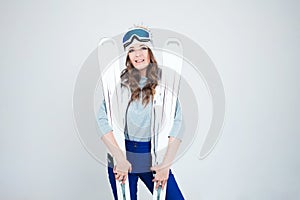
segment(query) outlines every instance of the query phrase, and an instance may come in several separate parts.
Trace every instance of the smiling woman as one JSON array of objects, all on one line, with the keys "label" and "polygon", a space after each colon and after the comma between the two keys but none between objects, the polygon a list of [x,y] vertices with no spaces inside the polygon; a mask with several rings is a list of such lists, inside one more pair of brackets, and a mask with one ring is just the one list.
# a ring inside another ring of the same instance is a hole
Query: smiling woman
[{"label": "smiling woman", "polygon": [[[155,93],[155,88],[161,75],[161,69],[158,68],[157,62],[151,50],[148,46],[152,46],[149,44],[145,44],[134,40],[132,44],[125,49],[127,52],[126,64],[126,68],[122,71],[121,78],[122,82],[130,88],[132,94],[131,101],[137,100],[143,94],[142,100],[143,99],[142,103],[145,105],[149,103],[151,94],[153,97]],[[145,78],[145,84],[141,85],[141,78]],[[140,90],[143,92],[140,94]]]},{"label": "smiling woman", "polygon": [[148,48],[146,45],[142,44],[135,44],[129,48],[129,53],[128,55],[131,62],[136,69],[140,71],[141,76],[146,76],[146,71],[148,66],[150,62],[150,57],[149,53]]},{"label": "smiling woman", "polygon": [[[165,104],[174,106],[174,114],[170,121],[173,121],[173,125],[172,130],[165,139],[168,139],[168,147],[162,162],[158,162],[156,158],[157,150],[155,141],[158,139],[158,133],[152,134],[155,129],[155,113],[157,93],[161,94],[164,92],[157,92],[161,86],[159,86],[162,76],[162,71],[159,67],[152,51],[152,43],[150,31],[143,27],[135,27],[127,32],[123,38],[123,46],[126,53],[126,68],[120,73],[121,90],[126,91],[130,94],[128,99],[121,97],[122,101],[128,102],[124,114],[125,123],[123,140],[125,140],[126,152],[125,156],[115,138],[121,136],[113,133],[113,129],[108,122],[107,111],[110,107],[106,107],[106,103],[104,99],[99,111],[98,120],[99,128],[103,135],[102,140],[110,151],[108,171],[111,186],[115,199],[122,198],[119,193],[123,191],[123,196],[125,190],[123,186],[128,179],[131,200],[137,199],[137,183],[140,178],[152,194],[157,192],[158,196],[154,199],[164,199],[158,195],[164,194],[167,200],[175,199],[180,200],[184,198],[170,169],[170,168],[182,139],[179,135],[179,131],[181,124],[181,108],[177,98],[172,96],[165,99],[171,99]],[[122,189],[118,190],[118,185],[116,180],[121,182]],[[114,164],[113,160],[117,161]],[[113,101],[108,99],[111,103]],[[163,139],[161,135],[160,140]]]}]

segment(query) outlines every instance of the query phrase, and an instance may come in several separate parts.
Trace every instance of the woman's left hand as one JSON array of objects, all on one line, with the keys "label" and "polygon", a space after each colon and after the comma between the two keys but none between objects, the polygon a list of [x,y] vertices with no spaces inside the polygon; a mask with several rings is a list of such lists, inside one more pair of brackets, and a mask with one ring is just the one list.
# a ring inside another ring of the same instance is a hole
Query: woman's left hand
[{"label": "woman's left hand", "polygon": [[156,182],[155,189],[157,190],[160,184],[162,187],[162,189],[164,189],[166,184],[169,177],[169,172],[170,168],[165,165],[158,165],[156,166],[151,167],[151,171],[155,171],[156,172],[155,175],[154,180],[153,178],[152,182]]}]

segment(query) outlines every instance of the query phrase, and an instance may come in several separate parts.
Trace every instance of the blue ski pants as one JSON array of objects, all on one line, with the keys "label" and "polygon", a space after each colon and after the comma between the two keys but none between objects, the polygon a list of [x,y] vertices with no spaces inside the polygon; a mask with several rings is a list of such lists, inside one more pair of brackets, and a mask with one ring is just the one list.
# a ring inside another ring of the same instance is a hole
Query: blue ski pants
[{"label": "blue ski pants", "polygon": [[[144,183],[150,192],[153,193],[154,185],[152,181],[154,177],[153,178],[153,173],[150,169],[152,160],[151,157],[151,142],[140,142],[125,140],[127,160],[131,163],[132,167],[132,172],[128,173],[128,177],[130,192],[131,200],[137,200],[137,185],[139,177]],[[171,170],[169,172],[169,177],[167,182],[166,195],[166,200],[184,200],[183,194],[181,192],[178,186],[174,176]],[[117,192],[115,176],[113,172],[113,166],[109,161],[108,170],[108,175],[114,197],[115,200],[118,200],[117,196]]]}]

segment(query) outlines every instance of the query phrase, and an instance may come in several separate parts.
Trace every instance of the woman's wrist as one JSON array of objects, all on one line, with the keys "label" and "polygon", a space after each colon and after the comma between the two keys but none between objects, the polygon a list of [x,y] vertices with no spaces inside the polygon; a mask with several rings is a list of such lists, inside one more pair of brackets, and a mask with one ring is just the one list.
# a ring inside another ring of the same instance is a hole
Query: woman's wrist
[{"label": "woman's wrist", "polygon": [[116,161],[119,162],[125,161],[126,159],[126,158],[121,150],[118,150],[114,156]]},{"label": "woman's wrist", "polygon": [[171,168],[172,162],[171,160],[165,160],[165,158],[161,164],[162,168]]}]

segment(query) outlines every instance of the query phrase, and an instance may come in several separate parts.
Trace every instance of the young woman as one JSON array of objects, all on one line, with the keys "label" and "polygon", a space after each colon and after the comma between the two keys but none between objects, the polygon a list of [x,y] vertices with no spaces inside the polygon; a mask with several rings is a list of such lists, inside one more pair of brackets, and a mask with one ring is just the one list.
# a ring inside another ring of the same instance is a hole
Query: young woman
[{"label": "young woman", "polygon": [[[152,50],[152,43],[150,31],[143,27],[135,27],[127,32],[123,38],[123,46],[127,55],[126,60],[126,68],[120,73],[120,79],[122,90],[129,90],[130,97],[128,100],[126,109],[122,115],[125,115],[124,140],[125,138],[126,155],[125,156],[116,140],[113,129],[108,122],[107,113],[107,105],[104,98],[102,102],[98,115],[98,123],[100,130],[103,134],[102,139],[109,150],[116,163],[112,164],[114,160],[109,156],[108,174],[111,186],[115,199],[117,199],[117,194],[116,181],[121,181],[123,184],[128,178],[131,200],[137,199],[137,183],[140,178],[142,180],[151,193],[159,188],[166,189],[166,199],[171,200],[180,200],[184,198],[170,169],[172,163],[174,159],[182,138],[179,132],[181,123],[181,107],[176,96],[176,103],[171,130],[166,139],[168,140],[167,149],[160,163],[153,163],[153,155],[150,150],[154,148],[153,129],[153,123],[155,116],[153,113],[153,108],[157,94],[158,87],[162,76],[162,71],[158,66]],[[164,138],[158,138],[159,141]]]}]

